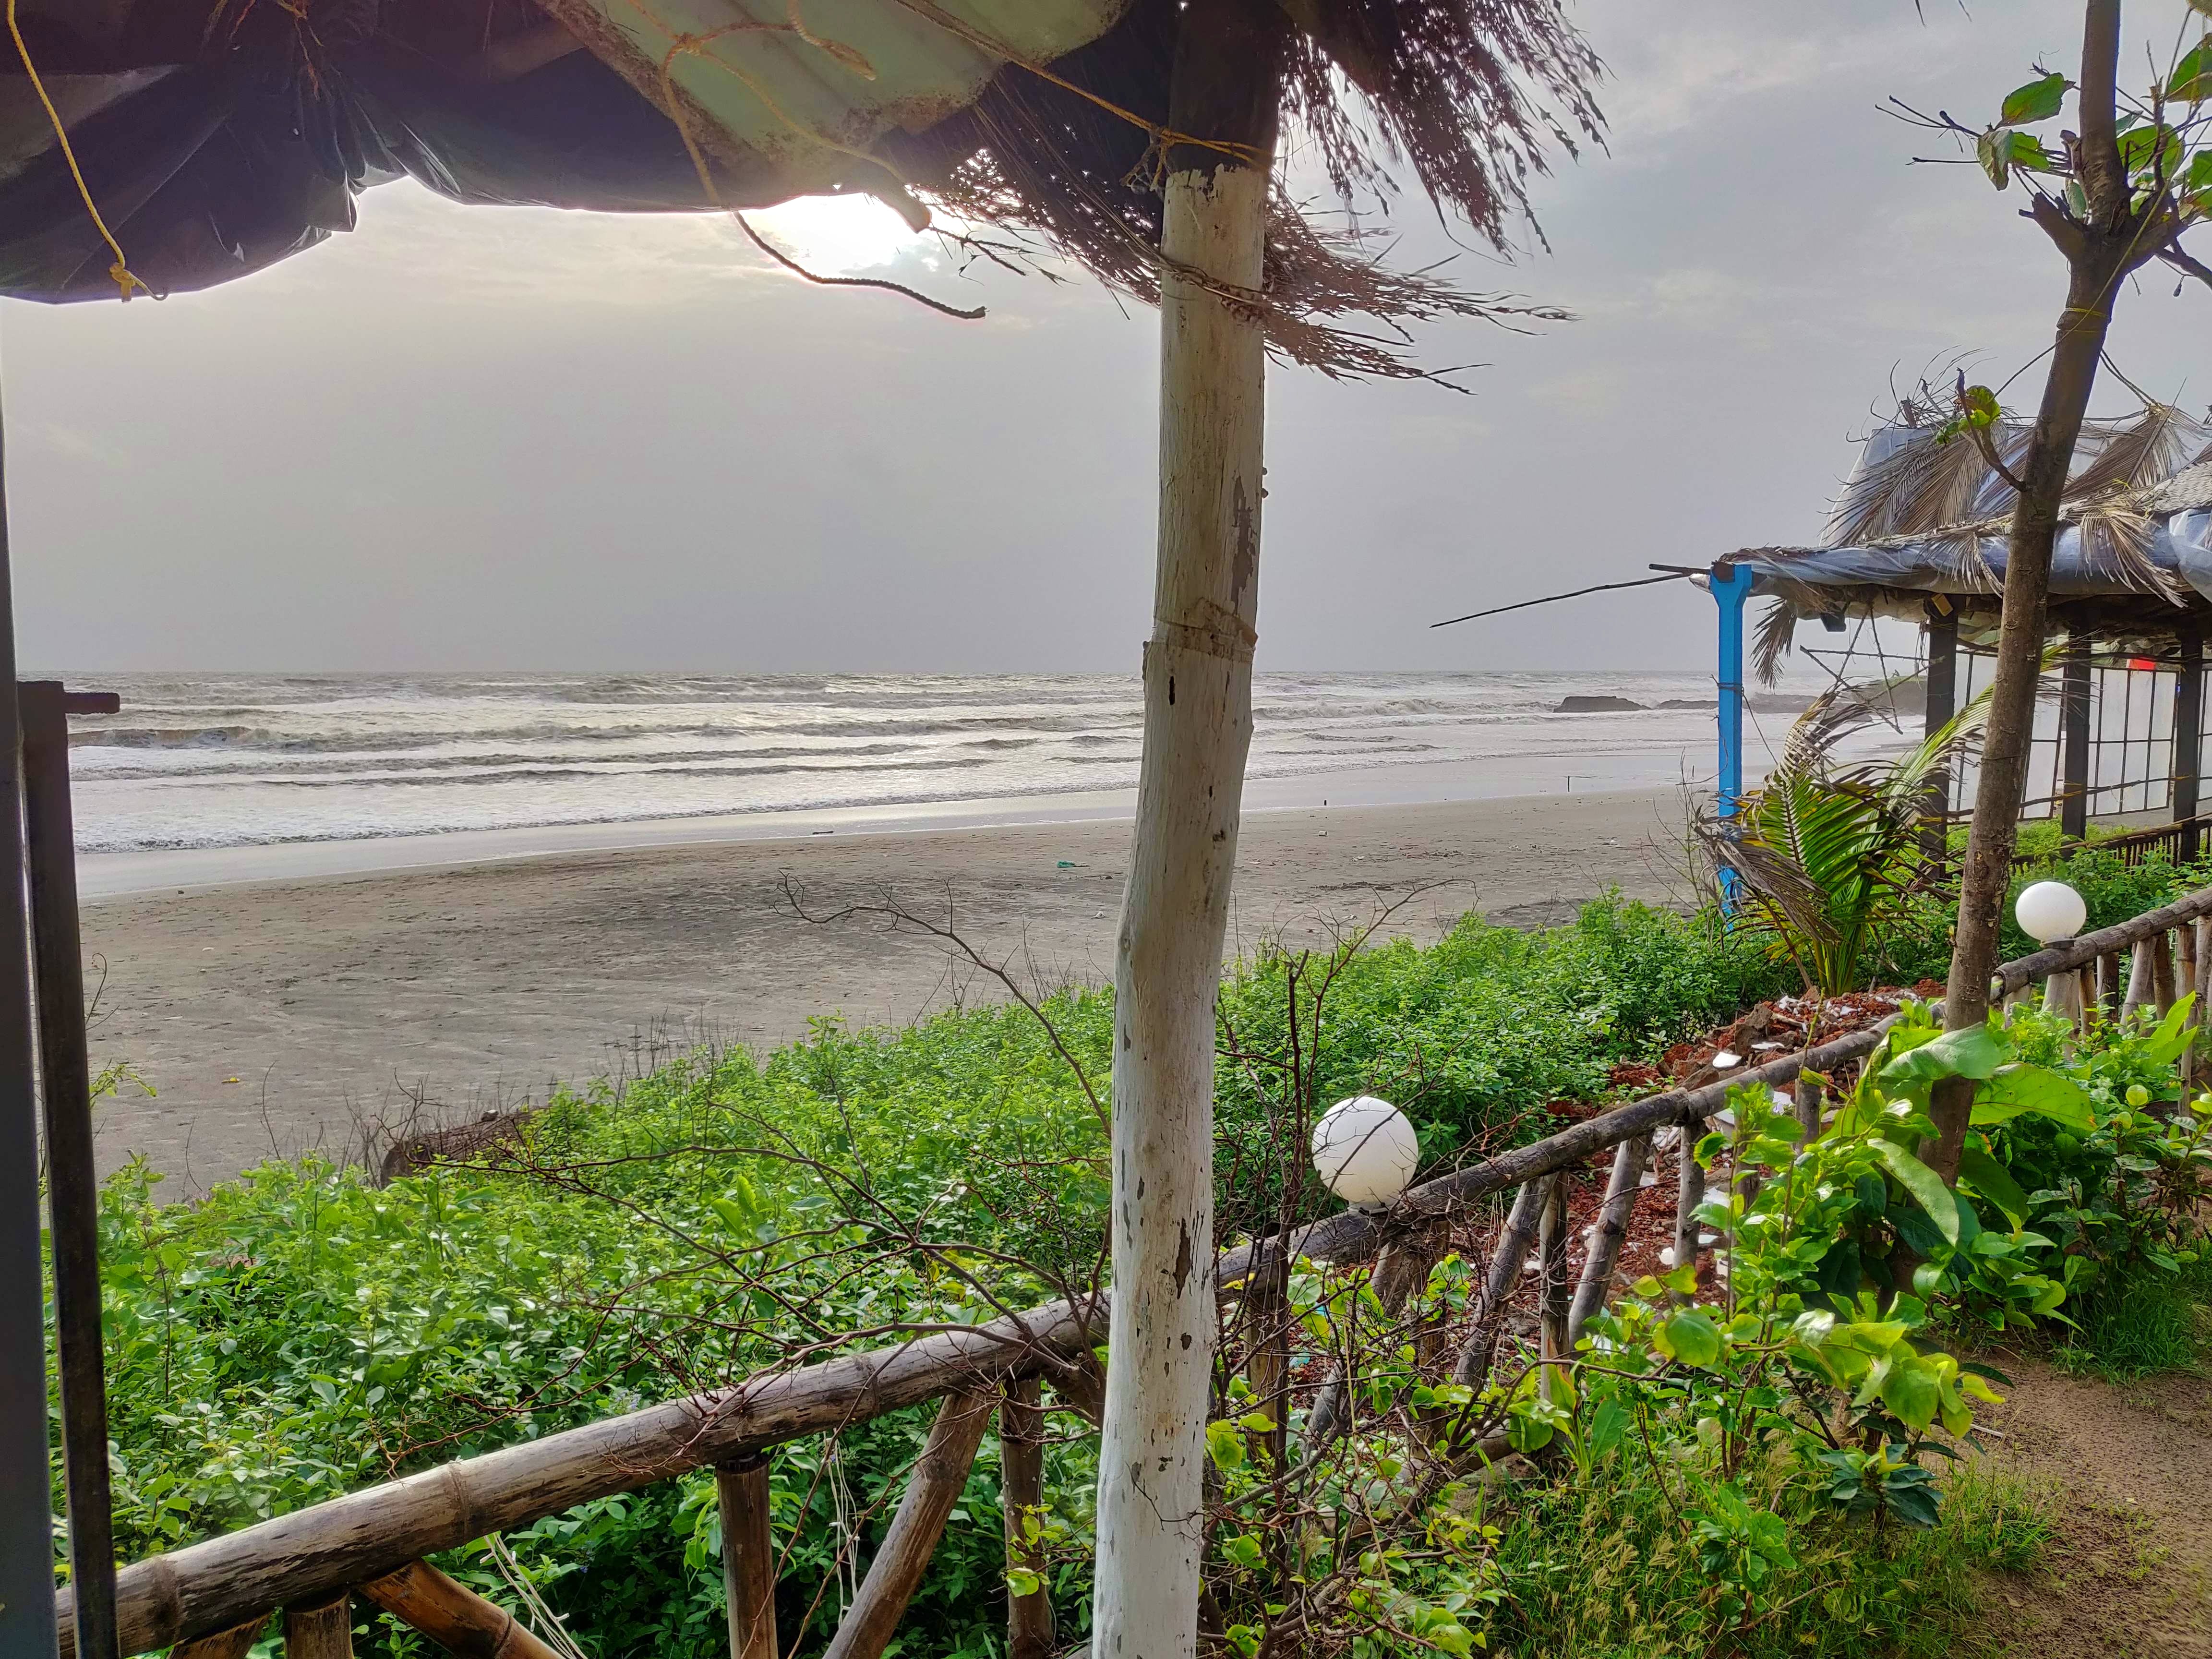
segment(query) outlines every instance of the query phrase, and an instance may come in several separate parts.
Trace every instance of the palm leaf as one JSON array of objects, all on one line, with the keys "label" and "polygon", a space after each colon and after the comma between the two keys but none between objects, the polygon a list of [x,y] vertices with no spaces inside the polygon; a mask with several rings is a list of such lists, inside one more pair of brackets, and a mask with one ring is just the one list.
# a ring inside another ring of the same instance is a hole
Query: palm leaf
[{"label": "palm leaf", "polygon": [[2069,497],[2094,495],[2114,489],[2137,489],[2166,479],[2182,468],[2191,447],[2203,436],[2203,428],[2172,405],[2149,399],[2136,416],[2108,426],[2100,453],[2068,483],[2065,494]]}]

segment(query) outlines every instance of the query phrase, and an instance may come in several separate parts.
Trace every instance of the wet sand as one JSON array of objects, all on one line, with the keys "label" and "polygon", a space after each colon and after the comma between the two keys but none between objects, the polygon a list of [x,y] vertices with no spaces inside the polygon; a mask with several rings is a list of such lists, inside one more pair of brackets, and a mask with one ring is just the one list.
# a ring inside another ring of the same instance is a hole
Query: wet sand
[{"label": "wet sand", "polygon": [[[953,969],[939,945],[861,918],[817,926],[793,914],[787,880],[817,915],[891,891],[909,908],[951,915],[964,938],[1038,981],[1108,980],[1130,825],[1108,820],[641,848],[116,896],[87,905],[88,974],[106,973],[93,1037],[96,1061],[128,1060],[159,1092],[102,1102],[97,1132],[104,1166],[141,1152],[190,1192],[267,1156],[310,1148],[357,1158],[368,1126],[413,1115],[462,1116],[543,1096],[552,1080],[626,1075],[702,1040],[774,1046],[833,1013],[855,1024],[906,1022],[957,1000],[994,997],[997,987]],[[1620,793],[1249,813],[1240,841],[1231,953],[1273,935],[1297,943],[1410,896],[1392,930],[1431,939],[1470,909],[1516,926],[1559,920],[1607,885],[1655,901],[1678,898],[1684,803],[1675,792]]]}]

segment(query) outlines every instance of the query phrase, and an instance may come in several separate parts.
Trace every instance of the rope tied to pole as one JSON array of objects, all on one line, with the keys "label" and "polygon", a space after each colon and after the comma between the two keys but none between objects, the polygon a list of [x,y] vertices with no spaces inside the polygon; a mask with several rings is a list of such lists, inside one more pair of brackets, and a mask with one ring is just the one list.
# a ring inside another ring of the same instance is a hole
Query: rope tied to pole
[{"label": "rope tied to pole", "polygon": [[6,0],[6,17],[9,33],[33,88],[53,129],[61,152],[92,222],[114,257],[107,273],[118,287],[120,300],[126,302],[140,289],[156,299],[162,297],[130,270],[123,248],[105,222],[85,179],[67,133],[65,125],[46,89],[35,66],[18,21],[16,0]]}]

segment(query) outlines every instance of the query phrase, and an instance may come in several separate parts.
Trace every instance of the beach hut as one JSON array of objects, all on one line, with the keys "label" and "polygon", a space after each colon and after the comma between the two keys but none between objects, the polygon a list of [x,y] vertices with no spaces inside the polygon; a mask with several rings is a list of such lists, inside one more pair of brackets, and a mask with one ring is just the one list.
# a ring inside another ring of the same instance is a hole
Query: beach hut
[{"label": "beach hut", "polygon": [[[2057,817],[2066,837],[2082,839],[2091,822],[2158,827],[2128,837],[2131,856],[2159,844],[2190,858],[2203,845],[2204,641],[2212,623],[2212,426],[2154,404],[2131,420],[2090,422],[2078,447],[2052,565],[2047,637],[2062,644],[2059,666],[2039,714],[2023,817]],[[1968,442],[1941,443],[1932,421],[1887,424],[1869,437],[1818,545],[1748,547],[1725,556],[1698,578],[1717,604],[1721,708],[1717,787],[1723,816],[1743,793],[1742,717],[1746,671],[1771,684],[1803,622],[1855,635],[1852,645],[1811,653],[1836,677],[1914,677],[1923,690],[1925,729],[1933,732],[1990,680],[2003,580],[2010,489]],[[1875,618],[1917,624],[1920,649],[1903,663],[1858,639]],[[1973,799],[1972,760],[1946,778],[1934,811],[1954,814]],[[1995,435],[2002,454],[2024,451],[2028,428],[2008,423]],[[1755,597],[1771,602],[1747,629],[1746,606]]]},{"label": "beach hut", "polygon": [[[1263,375],[1268,353],[1340,376],[1405,376],[1404,322],[1487,313],[1505,302],[1378,265],[1359,234],[1311,222],[1273,181],[1278,125],[1295,121],[1328,183],[1388,198],[1394,165],[1496,246],[1548,148],[1595,131],[1595,60],[1551,0],[9,0],[13,64],[0,87],[0,294],[58,301],[181,292],[242,276],[350,228],[358,191],[403,174],[456,200],[653,211],[747,209],[811,193],[868,192],[923,226],[935,207],[969,227],[1015,227],[1163,311],[1158,537],[1154,626],[1144,648],[1145,751],[1116,975],[1112,1345],[1103,1468],[1137,1473],[1102,1482],[1096,1632],[1101,1651],[1187,1652],[1194,1638],[1210,1347],[1213,1010],[1249,738],[1262,486]],[[41,1388],[30,1033],[22,886],[0,883],[0,1364],[12,1399]],[[51,1650],[46,1424],[21,1411],[0,1426],[0,1650]],[[95,1344],[66,1384],[79,1654],[115,1654]],[[41,939],[75,933],[66,841],[47,819]],[[56,1237],[89,1240],[89,1154],[55,1171]],[[0,629],[0,755],[20,751],[10,626]],[[0,864],[19,870],[15,768],[0,765]],[[70,964],[49,951],[38,963],[55,1005],[75,1002]],[[809,278],[848,288],[896,288],[870,278]]]}]

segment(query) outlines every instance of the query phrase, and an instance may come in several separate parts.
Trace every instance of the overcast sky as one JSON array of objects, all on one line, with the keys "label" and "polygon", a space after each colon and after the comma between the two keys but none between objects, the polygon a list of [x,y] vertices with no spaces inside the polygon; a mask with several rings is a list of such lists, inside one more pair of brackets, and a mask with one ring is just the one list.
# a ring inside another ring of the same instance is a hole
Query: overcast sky
[{"label": "overcast sky", "polygon": [[[884,295],[819,292],[771,270],[715,222],[459,208],[404,184],[363,198],[360,228],[257,277],[156,305],[0,307],[21,659],[33,667],[282,669],[1133,670],[1147,623],[1153,517],[1156,324],[1086,281],[967,280],[889,246],[890,215],[863,203],[787,216],[783,232],[829,264],[890,255],[900,274],[991,314],[955,324]],[[1610,67],[1611,152],[1565,161],[1534,193],[1551,246],[1506,270],[1463,257],[1464,280],[1567,305],[1580,319],[1528,339],[1467,324],[1424,336],[1428,363],[1483,362],[1468,398],[1421,385],[1342,386],[1279,368],[1272,375],[1260,665],[1276,669],[1698,666],[1710,657],[1710,602],[1669,588],[1605,596],[1431,634],[1437,617],[1758,544],[1811,539],[1873,409],[1931,360],[1968,350],[1998,380],[2045,346],[2064,284],[2057,256],[1971,168],[1907,166],[1930,141],[1877,112],[1889,94],[1980,121],[2040,55],[2074,66],[2081,0],[1927,1],[1924,25],[1909,0],[1584,0],[1575,13]],[[2116,357],[2146,387],[2198,409],[2212,398],[2212,297],[2151,274],[2123,297]],[[1406,259],[1449,251],[1432,215],[1406,207]],[[2181,9],[2168,0],[2129,12],[2168,28]]]}]

